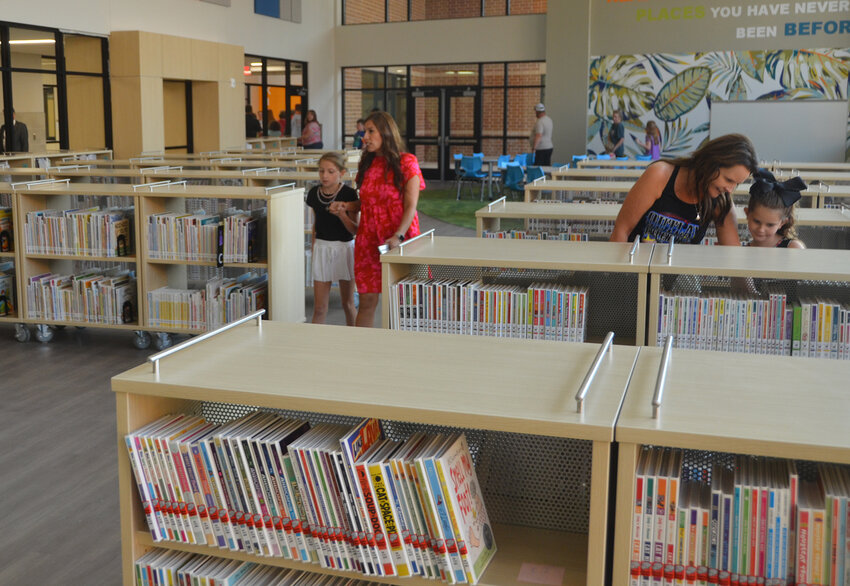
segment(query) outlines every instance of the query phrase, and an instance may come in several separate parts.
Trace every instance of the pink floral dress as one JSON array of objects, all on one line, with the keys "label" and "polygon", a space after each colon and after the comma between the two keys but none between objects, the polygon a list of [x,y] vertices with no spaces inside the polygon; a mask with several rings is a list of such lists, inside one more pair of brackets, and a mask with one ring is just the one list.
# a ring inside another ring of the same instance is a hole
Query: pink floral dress
[{"label": "pink floral dress", "polygon": [[[391,176],[387,176],[387,166],[385,157],[376,156],[365,173],[360,189],[361,213],[360,222],[355,242],[355,277],[358,293],[380,293],[382,287],[380,254],[377,247],[393,236],[398,228],[403,212],[403,194],[396,189]],[[400,162],[403,177],[402,186],[411,178],[418,175],[420,181],[420,189],[425,189],[425,181],[415,155],[408,153],[402,153]],[[408,239],[420,234],[418,214],[414,214],[410,227],[404,235]]]}]

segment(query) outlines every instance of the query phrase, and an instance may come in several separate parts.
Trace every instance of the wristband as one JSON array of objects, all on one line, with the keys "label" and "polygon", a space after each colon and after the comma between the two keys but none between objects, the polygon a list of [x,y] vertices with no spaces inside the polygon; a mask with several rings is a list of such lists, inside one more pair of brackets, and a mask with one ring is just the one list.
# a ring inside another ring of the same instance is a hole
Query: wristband
[{"label": "wristband", "polygon": [[398,234],[397,237],[400,243],[404,242],[405,238],[404,234]]}]

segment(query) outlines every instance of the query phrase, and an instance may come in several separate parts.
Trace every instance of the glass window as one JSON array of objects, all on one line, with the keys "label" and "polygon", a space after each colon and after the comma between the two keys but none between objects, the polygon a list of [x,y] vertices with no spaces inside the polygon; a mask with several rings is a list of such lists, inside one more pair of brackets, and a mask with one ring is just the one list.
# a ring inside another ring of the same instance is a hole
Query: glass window
[{"label": "glass window", "polygon": [[11,64],[13,68],[45,70],[56,70],[55,55],[55,33],[45,31],[19,28],[10,28],[10,38]]},{"label": "glass window", "polygon": [[403,22],[408,20],[407,6],[408,4],[407,0],[388,0],[387,4],[388,8],[388,22]]},{"label": "glass window", "polygon": [[246,55],[244,58],[244,71],[243,69],[244,81],[247,84],[262,84],[262,76],[263,58]]},{"label": "glass window", "polygon": [[411,76],[410,85],[414,87],[431,86],[455,86],[478,85],[478,64],[458,64],[456,65],[428,65],[411,67]]},{"label": "glass window", "polygon": [[64,50],[66,66],[66,70],[70,73],[102,73],[102,38],[70,34],[64,36]]},{"label": "glass window", "polygon": [[279,0],[254,0],[254,10],[255,14],[259,14],[276,18],[280,18],[280,4]]},{"label": "glass window", "polygon": [[361,72],[362,78],[362,87],[365,89],[376,89],[385,87],[385,67],[375,67],[373,68],[362,68]]},{"label": "glass window", "polygon": [[345,0],[344,5],[344,24],[354,24],[382,23],[386,21],[385,6],[384,0]]},{"label": "glass window", "polygon": [[544,84],[545,68],[545,62],[523,62],[519,63],[508,63],[508,86],[530,86],[532,85],[539,86]]},{"label": "glass window", "polygon": [[290,62],[290,85],[298,86],[302,86],[306,85],[306,81],[303,74],[303,64],[299,62]]},{"label": "glass window", "polygon": [[354,90],[363,88],[362,81],[362,70],[359,68],[352,67],[343,69],[343,85],[344,89]]},{"label": "glass window", "polygon": [[286,86],[286,76],[287,64],[285,61],[272,59],[267,59],[266,61],[267,81],[268,85],[282,86]]},{"label": "glass window", "polygon": [[546,14],[547,10],[547,0],[511,0],[510,5],[510,11],[512,15],[533,14]]},{"label": "glass window", "polygon": [[462,18],[481,17],[481,4],[482,0],[411,0],[411,16],[410,20],[432,20]]},{"label": "glass window", "polygon": [[[484,16],[503,16],[507,14],[507,0],[484,0]],[[511,6],[513,7],[514,2],[511,2]]]},{"label": "glass window", "polygon": [[541,88],[510,88],[509,86],[507,103],[508,123],[507,136],[528,136],[535,120],[534,106],[541,100]]},{"label": "glass window", "polygon": [[407,87],[407,68],[402,66],[391,66],[387,68],[387,88],[403,88]]},{"label": "glass window", "polygon": [[504,86],[505,80],[505,68],[504,63],[497,63],[493,64],[483,64],[482,74],[483,78],[482,83],[483,86]]},{"label": "glass window", "polygon": [[481,93],[482,99],[482,133],[485,135],[502,135],[504,132],[504,100],[505,94],[504,89],[483,89]]},{"label": "glass window", "polygon": [[[68,148],[80,150],[85,149],[101,149],[106,147],[104,122],[105,118],[104,111],[103,78],[99,76],[68,75],[66,83],[68,116]],[[50,126],[52,113],[45,109],[46,124]]]}]

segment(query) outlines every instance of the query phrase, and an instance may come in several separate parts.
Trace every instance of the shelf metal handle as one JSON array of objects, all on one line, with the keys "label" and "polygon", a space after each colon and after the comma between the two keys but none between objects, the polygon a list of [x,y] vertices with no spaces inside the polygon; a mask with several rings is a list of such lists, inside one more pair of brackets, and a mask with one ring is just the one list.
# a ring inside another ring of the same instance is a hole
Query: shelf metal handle
[{"label": "shelf metal handle", "polygon": [[133,184],[133,190],[135,191],[139,188],[148,188],[152,191],[154,187],[162,186],[170,184],[170,180],[161,180],[163,181],[151,182],[153,183]]},{"label": "shelf metal handle", "polygon": [[638,249],[640,241],[640,235],[636,235],[632,246],[629,253],[629,263],[633,265],[634,256]]},{"label": "shelf metal handle", "polygon": [[674,244],[675,240],[671,238],[671,239],[669,243],[669,247],[667,253],[667,261],[668,265],[672,264],[672,259],[674,248]]},{"label": "shelf metal handle", "polygon": [[657,419],[662,405],[663,398],[663,394],[666,382],[671,352],[674,340],[674,335],[669,335],[666,340],[660,364],[653,397],[652,401],[653,411],[652,419]]},{"label": "shelf metal handle", "polygon": [[609,331],[606,336],[601,346],[598,351],[594,360],[575,396],[576,404],[576,413],[583,413],[583,404],[590,387],[605,355],[611,348],[615,332]]},{"label": "shelf metal handle", "polygon": [[289,183],[280,184],[264,187],[266,194],[270,194],[274,191],[280,189],[294,189],[296,185],[294,181]]},{"label": "shelf metal handle", "polygon": [[493,206],[500,203],[504,204],[506,200],[506,196],[504,196],[488,204],[488,211],[492,210]]},{"label": "shelf metal handle", "polygon": [[398,248],[400,257],[403,256],[404,247],[409,244],[430,235],[430,239],[432,242],[435,234],[435,229],[431,229],[417,236],[405,241],[400,244]]},{"label": "shelf metal handle", "polygon": [[258,173],[266,170],[266,168],[264,167],[257,167],[259,168],[254,168],[246,169],[242,170],[242,174],[245,175],[253,173],[257,174]]},{"label": "shelf metal handle", "polygon": [[189,339],[179,344],[148,357],[147,361],[152,364],[152,371],[155,376],[159,376],[159,361],[164,358],[191,346],[216,335],[252,320],[256,320],[258,329],[261,330],[262,326],[262,317],[266,312],[265,308],[257,311],[220,327]]},{"label": "shelf metal handle", "polygon": [[162,170],[167,170],[169,167],[166,165],[162,166],[147,167],[143,168],[139,171],[143,174],[151,173],[155,173]]}]

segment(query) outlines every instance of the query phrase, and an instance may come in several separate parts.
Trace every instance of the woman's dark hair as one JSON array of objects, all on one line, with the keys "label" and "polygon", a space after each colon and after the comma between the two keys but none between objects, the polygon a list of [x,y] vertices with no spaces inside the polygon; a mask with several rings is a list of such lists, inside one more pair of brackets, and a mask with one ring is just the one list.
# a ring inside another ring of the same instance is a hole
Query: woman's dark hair
[{"label": "woman's dark hair", "polygon": [[733,205],[731,193],[726,193],[714,198],[707,196],[709,184],[718,177],[721,168],[727,168],[742,164],[752,175],[758,168],[758,159],[753,144],[746,136],[739,134],[727,134],[703,143],[690,157],[682,157],[669,161],[675,166],[686,168],[690,171],[692,184],[699,200],[698,204],[702,226],[710,222],[721,223]]},{"label": "woman's dark hair", "polygon": [[372,122],[381,136],[382,144],[379,152],[365,152],[360,159],[356,181],[358,188],[361,186],[365,173],[369,168],[376,155],[381,155],[387,160],[388,180],[391,172],[392,176],[391,181],[399,192],[403,193],[403,176],[401,168],[401,153],[405,152],[405,147],[397,126],[392,117],[387,112],[379,111],[371,113],[367,118],[366,122]]}]

